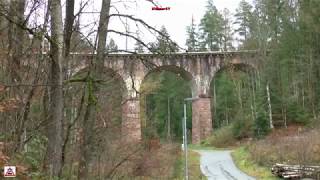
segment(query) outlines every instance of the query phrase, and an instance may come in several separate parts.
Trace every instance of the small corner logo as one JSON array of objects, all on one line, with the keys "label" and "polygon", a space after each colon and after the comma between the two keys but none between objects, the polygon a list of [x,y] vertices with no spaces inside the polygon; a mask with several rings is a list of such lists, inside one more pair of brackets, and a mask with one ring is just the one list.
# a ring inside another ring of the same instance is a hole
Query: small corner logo
[{"label": "small corner logo", "polygon": [[4,166],[4,177],[16,177],[16,167],[14,166]]}]

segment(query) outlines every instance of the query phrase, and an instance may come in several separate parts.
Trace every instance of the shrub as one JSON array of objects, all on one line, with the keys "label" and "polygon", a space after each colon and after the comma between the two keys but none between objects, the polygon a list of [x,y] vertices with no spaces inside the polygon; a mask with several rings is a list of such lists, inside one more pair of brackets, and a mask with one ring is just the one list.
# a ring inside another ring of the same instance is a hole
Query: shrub
[{"label": "shrub", "polygon": [[213,134],[213,135],[203,142],[203,145],[212,146],[220,148],[227,147],[231,146],[235,144],[236,140],[233,135],[232,128],[231,126],[226,126],[216,130]]},{"label": "shrub", "polygon": [[287,112],[288,117],[287,117],[291,122],[296,123],[302,124],[305,125],[309,123],[312,117],[311,113],[309,113],[304,109],[297,104],[289,104],[288,107],[288,114]]},{"label": "shrub", "polygon": [[232,127],[232,132],[234,137],[238,139],[246,138],[251,137],[252,137],[252,130],[253,124],[249,117],[245,117],[244,119],[238,119],[235,121],[234,122],[231,127]]},{"label": "shrub", "polygon": [[268,139],[258,141],[250,146],[249,149],[252,159],[256,162],[261,165],[270,167],[276,163],[280,163],[308,165],[316,165],[320,164],[320,130],[310,130],[310,131],[289,136],[281,137],[275,138],[277,137],[267,138]]},{"label": "shrub", "polygon": [[254,132],[256,137],[259,138],[263,137],[263,136],[267,135],[270,130],[270,125],[268,120],[267,115],[265,111],[258,111],[257,116],[255,121]]}]

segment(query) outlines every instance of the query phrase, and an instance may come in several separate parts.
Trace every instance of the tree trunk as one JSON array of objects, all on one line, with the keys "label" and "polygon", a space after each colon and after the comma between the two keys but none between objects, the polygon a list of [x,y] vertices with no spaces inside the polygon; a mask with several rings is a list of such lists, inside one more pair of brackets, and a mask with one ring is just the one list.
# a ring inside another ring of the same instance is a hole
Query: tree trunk
[{"label": "tree trunk", "polygon": [[251,106],[252,112],[253,122],[257,121],[256,120],[257,109],[256,104],[256,91],[257,81],[257,77],[256,79],[257,73],[255,72],[252,73],[253,78],[251,78],[252,95],[252,108]]},{"label": "tree trunk", "polygon": [[[21,60],[23,54],[24,38],[24,34],[23,30],[13,23],[9,23],[9,28],[8,33],[9,39],[9,63],[11,79],[13,82],[17,83],[21,82],[21,78],[19,73],[20,67],[20,58]],[[14,0],[10,2],[10,9],[9,15],[12,20],[18,24],[23,24],[24,22],[24,16],[25,0]]]},{"label": "tree trunk", "polygon": [[228,104],[227,97],[225,97],[225,106],[226,110],[225,108],[225,114],[226,126],[230,125],[229,124],[228,111]]},{"label": "tree trunk", "polygon": [[169,141],[171,138],[171,117],[170,102],[170,97],[168,97],[167,100],[167,109],[168,107],[167,112],[168,116],[167,123],[167,140]]},{"label": "tree trunk", "polygon": [[[64,37],[63,35],[64,41],[64,53],[63,51],[64,60],[63,64],[64,70],[63,68],[64,79],[69,79],[69,74],[67,73],[70,65],[70,59],[71,43],[71,39],[73,31],[74,17],[74,7],[75,3],[74,0],[67,0],[66,2],[66,6],[65,10],[66,16],[64,24]],[[71,128],[74,124],[73,119],[72,115],[71,118],[67,116],[63,128],[65,131],[63,135],[62,156],[62,164],[63,166],[65,162],[66,146],[69,139]],[[65,98],[64,103],[66,104],[70,99]],[[65,95],[68,94],[68,89],[65,89],[64,92]],[[72,102],[73,98],[71,98]]]},{"label": "tree trunk", "polygon": [[[217,106],[217,102],[216,89],[215,76],[213,80],[214,85],[213,90],[213,104],[214,114],[213,115],[215,121],[216,117],[215,119],[217,112],[216,108]],[[220,128],[220,124],[221,124],[219,121],[219,126]]]},{"label": "tree trunk", "polygon": [[272,117],[272,112],[271,101],[270,97],[269,84],[266,85],[267,95],[268,101],[269,115],[269,120],[270,128],[273,129],[274,127]]},{"label": "tree trunk", "polygon": [[240,107],[241,113],[243,109],[243,103],[241,95],[242,94],[241,91],[241,86],[240,82],[238,83],[237,83],[235,78],[233,78],[233,82],[235,87],[238,99],[238,100]]},{"label": "tree trunk", "polygon": [[[19,84],[22,80],[21,69],[20,71],[21,65],[21,58],[23,58],[23,51],[24,43],[23,30],[15,24],[22,24],[24,21],[24,14],[25,0],[17,1],[19,0],[13,0],[7,3],[9,4],[9,17],[14,23],[10,22],[8,25],[8,66],[9,64],[8,71],[8,79],[13,83]],[[14,151],[18,150],[22,143],[21,142],[24,126],[24,119],[28,114],[28,101],[25,106],[21,112],[16,115],[17,121],[15,124],[15,132],[16,132],[15,136],[16,146]],[[20,89],[10,89],[12,92],[12,94],[17,94],[21,99],[25,99],[23,91],[26,89],[22,88]],[[1,5],[5,5],[5,2],[2,2]]]},{"label": "tree trunk", "polygon": [[63,78],[62,67],[63,57],[62,53],[63,47],[63,30],[62,15],[61,0],[51,0],[49,9],[51,17],[51,62],[50,66],[51,70],[49,77],[49,84],[51,84],[49,91],[50,100],[49,111],[49,118],[48,125],[49,123],[48,132],[48,140],[47,159],[49,167],[49,174],[55,177],[59,177],[61,173],[62,161],[62,131],[63,109],[63,93],[62,84]]},{"label": "tree trunk", "polygon": [[67,57],[69,56],[70,51],[71,39],[73,31],[74,17],[74,4],[75,4],[74,0],[67,0],[66,3],[66,12],[65,10],[66,16],[65,20],[64,35],[64,46],[65,44],[64,52],[64,56]]},{"label": "tree trunk", "polygon": [[80,146],[81,156],[79,168],[78,178],[84,180],[89,179],[89,170],[92,156],[92,152],[90,149],[90,145],[92,141],[93,126],[95,122],[96,111],[97,99],[95,96],[99,93],[99,88],[96,82],[101,79],[103,73],[104,61],[106,46],[106,41],[109,19],[109,13],[111,0],[103,0],[101,9],[100,16],[98,31],[98,39],[97,54],[94,60],[91,65],[88,76],[88,89],[89,93],[88,98],[88,103],[85,115],[82,126],[83,130],[83,141]]}]

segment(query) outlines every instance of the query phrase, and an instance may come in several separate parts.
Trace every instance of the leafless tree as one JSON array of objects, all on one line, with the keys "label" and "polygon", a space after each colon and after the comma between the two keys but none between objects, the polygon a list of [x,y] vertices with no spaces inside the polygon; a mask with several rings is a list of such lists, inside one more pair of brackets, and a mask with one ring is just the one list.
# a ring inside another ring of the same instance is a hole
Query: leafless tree
[{"label": "leafless tree", "polygon": [[49,96],[50,100],[49,109],[49,122],[52,122],[52,126],[48,130],[48,148],[47,157],[50,171],[50,175],[59,177],[61,173],[62,163],[62,131],[63,109],[63,91],[62,87],[63,79],[62,65],[63,61],[63,32],[62,13],[61,0],[50,0],[49,3],[49,8],[51,19],[51,41],[50,64],[50,71],[49,82],[51,85],[49,89]]},{"label": "leafless tree", "polygon": [[[131,15],[118,13],[110,14],[111,0],[102,0],[102,7],[99,13],[99,19],[98,31],[93,28],[92,32],[83,32],[80,26],[80,18],[89,0],[82,1],[79,11],[75,13],[75,0],[70,0],[66,2],[64,26],[61,0],[40,0],[36,1],[22,0],[0,1],[0,29],[8,24],[7,36],[9,45],[0,49],[7,53],[7,60],[4,68],[10,75],[6,81],[0,81],[6,89],[10,89],[9,95],[17,95],[21,101],[21,104],[16,112],[4,114],[11,119],[5,121],[5,129],[9,129],[8,124],[13,127],[13,138],[7,141],[13,142],[15,151],[11,152],[23,152],[25,146],[39,134],[48,138],[45,166],[50,176],[61,177],[62,167],[71,165],[75,161],[67,159],[66,154],[70,152],[72,148],[79,147],[80,164],[78,172],[79,179],[88,179],[90,168],[96,165],[97,158],[92,154],[91,147],[97,132],[103,130],[110,131],[104,141],[105,145],[100,147],[106,155],[119,153],[119,156],[111,156],[103,159],[110,162],[106,171],[104,177],[116,177],[117,170],[133,157],[139,149],[134,149],[130,147],[123,148],[120,144],[114,145],[112,138],[118,127],[103,120],[103,112],[97,111],[98,98],[96,98],[101,92],[102,83],[107,84],[105,76],[104,63],[106,55],[106,40],[108,35],[112,33],[134,39],[145,48],[150,50],[148,43],[140,39],[137,34],[108,28],[109,19],[113,18],[119,21],[126,19],[138,25],[155,34],[165,35],[144,21]],[[85,46],[86,50],[90,49],[94,55],[83,79],[75,80],[68,73],[68,69],[73,60],[71,54],[82,50],[79,45]],[[77,81],[81,90],[81,100],[76,102],[69,91],[71,86],[74,90],[73,81]],[[33,119],[35,113],[31,111],[36,104],[41,106],[40,113]],[[40,10],[43,14],[40,22],[33,19]],[[76,109],[71,116],[66,115],[68,108]],[[108,92],[106,96],[113,104],[112,93]],[[147,66],[154,66],[145,59],[140,59]],[[74,144],[74,137],[79,138],[80,146]],[[118,49],[118,52],[137,53],[132,51]],[[96,34],[96,40],[89,39]],[[95,126],[104,127],[97,130]],[[50,53],[47,47],[49,43]],[[13,123],[7,123],[14,119]],[[99,136],[99,142],[103,138]],[[117,104],[121,108],[121,103]],[[69,98],[73,101],[68,102]]]}]

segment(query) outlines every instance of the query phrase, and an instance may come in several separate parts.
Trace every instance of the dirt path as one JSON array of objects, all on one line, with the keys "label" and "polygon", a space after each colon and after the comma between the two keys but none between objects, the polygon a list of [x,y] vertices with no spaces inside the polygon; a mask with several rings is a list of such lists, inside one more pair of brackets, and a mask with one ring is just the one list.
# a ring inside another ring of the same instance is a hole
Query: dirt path
[{"label": "dirt path", "polygon": [[200,167],[202,172],[208,179],[209,180],[254,180],[255,178],[249,176],[244,173],[237,168],[234,163],[231,156],[231,151],[224,150],[224,151],[202,150],[198,150],[195,152],[197,152],[201,155],[200,162]]}]

